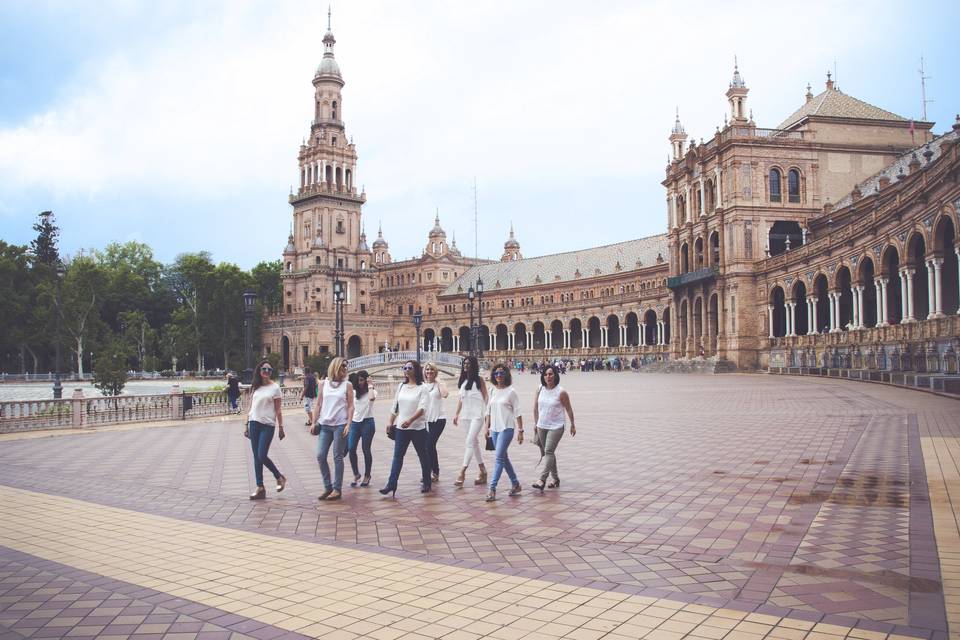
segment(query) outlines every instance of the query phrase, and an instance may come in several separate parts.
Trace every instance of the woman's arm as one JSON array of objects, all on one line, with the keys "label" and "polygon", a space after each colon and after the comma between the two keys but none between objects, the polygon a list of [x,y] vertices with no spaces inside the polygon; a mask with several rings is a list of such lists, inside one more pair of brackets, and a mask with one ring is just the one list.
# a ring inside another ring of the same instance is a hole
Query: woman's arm
[{"label": "woman's arm", "polygon": [[566,391],[562,391],[560,395],[560,401],[567,413],[570,419],[570,431],[572,436],[576,436],[576,430],[573,410],[569,396]]},{"label": "woman's arm", "polygon": [[458,397],[458,401],[457,405],[453,419],[453,424],[458,426],[459,417],[462,407],[462,396]]},{"label": "woman's arm", "polygon": [[489,402],[486,384],[482,378],[479,378],[479,382],[480,390],[482,394],[483,400],[486,405]]},{"label": "woman's arm", "polygon": [[316,424],[318,420],[320,415],[324,397],[322,384],[318,383],[318,395],[316,400],[311,418],[312,425]]},{"label": "woman's arm", "polygon": [[539,422],[538,401],[539,397],[542,387],[538,387],[538,389],[535,395],[533,406],[533,417],[534,425],[537,425]]},{"label": "woman's arm", "polygon": [[345,438],[349,432],[349,426],[354,416],[355,398],[354,399],[355,394],[351,383],[346,382],[347,387],[345,391],[347,403],[347,420],[344,427],[343,432]]},{"label": "woman's arm", "polygon": [[282,407],[282,394],[280,397],[276,397],[273,399],[274,407],[276,418],[277,425],[279,432],[279,438],[283,440],[284,434],[283,424]]},{"label": "woman's arm", "polygon": [[446,385],[442,382],[438,380],[436,383],[441,398],[445,399],[449,396],[449,392],[447,389]]},{"label": "woman's arm", "polygon": [[368,390],[368,395],[370,396],[369,400],[371,403],[375,401],[377,397],[377,393],[375,388],[371,385],[369,385]]},{"label": "woman's arm", "polygon": [[425,414],[428,400],[428,393],[423,385],[420,385],[420,391],[417,410],[410,418],[404,421],[401,425],[402,428],[407,428],[414,422],[420,419]]}]

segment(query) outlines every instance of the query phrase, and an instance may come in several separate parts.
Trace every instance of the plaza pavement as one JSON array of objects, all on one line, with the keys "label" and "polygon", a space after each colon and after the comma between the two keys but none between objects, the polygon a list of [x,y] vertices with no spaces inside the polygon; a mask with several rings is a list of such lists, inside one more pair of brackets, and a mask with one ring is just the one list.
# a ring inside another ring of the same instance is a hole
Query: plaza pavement
[{"label": "plaza pavement", "polygon": [[[483,486],[452,487],[462,454],[462,429],[450,424],[440,441],[441,481],[435,494],[418,493],[419,468],[410,449],[395,501],[379,496],[389,468],[391,442],[382,434],[389,402],[377,402],[373,484],[369,489],[345,489],[343,502],[317,503],[321,479],[301,415],[287,415],[288,438],[272,447],[271,456],[289,479],[288,490],[257,503],[246,498],[253,485],[249,448],[237,418],[37,437],[6,437],[0,444],[0,640],[66,637],[202,640],[298,638],[655,638],[826,640],[918,636],[960,636],[960,470],[960,402],[930,394],[856,382],[757,375],[708,376],[603,372],[565,376],[577,416],[578,436],[565,435],[558,452],[562,488],[539,493],[530,488],[539,454],[529,441],[510,450],[525,490],[517,499],[505,496],[485,504]],[[514,378],[529,420],[536,378],[525,373]]]}]

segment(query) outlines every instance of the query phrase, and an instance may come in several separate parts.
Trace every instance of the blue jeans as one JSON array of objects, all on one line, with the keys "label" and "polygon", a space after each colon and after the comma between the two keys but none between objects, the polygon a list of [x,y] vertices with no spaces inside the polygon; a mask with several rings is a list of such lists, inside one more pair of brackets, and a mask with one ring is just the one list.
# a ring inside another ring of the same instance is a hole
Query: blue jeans
[{"label": "blue jeans", "polygon": [[371,444],[375,433],[375,421],[373,417],[369,417],[360,422],[351,422],[348,437],[347,447],[351,466],[355,477],[360,475],[358,463],[357,449],[358,445],[362,445],[362,450],[364,458],[364,477],[369,478],[371,474],[372,458]]},{"label": "blue jeans", "polygon": [[396,490],[400,473],[402,469],[404,457],[410,443],[412,442],[420,462],[422,475],[422,484],[428,489],[431,485],[430,467],[427,455],[427,447],[426,443],[428,435],[426,429],[403,429],[395,427],[395,439],[393,459],[387,488]]},{"label": "blue jeans", "polygon": [[230,406],[233,410],[238,408],[238,404],[237,404],[239,396],[236,396],[228,395],[228,399]]},{"label": "blue jeans", "polygon": [[255,421],[248,421],[248,432],[253,453],[255,477],[257,487],[263,487],[263,466],[265,465],[278,480],[281,474],[268,455],[269,448],[275,433],[275,427]]},{"label": "blue jeans", "polygon": [[496,490],[498,482],[502,473],[505,469],[509,478],[514,485],[520,484],[508,455],[508,448],[514,437],[514,428],[509,428],[499,432],[491,431],[491,437],[495,446],[495,461],[493,473],[489,487],[491,491]]},{"label": "blue jeans", "polygon": [[[344,443],[343,432],[345,425],[332,426],[328,425],[320,425],[317,450],[317,457],[325,489],[330,490],[341,490],[344,470],[343,458],[344,452]],[[327,457],[332,444],[333,448],[334,468],[335,477],[332,482]]]},{"label": "blue jeans", "polygon": [[430,468],[434,475],[439,476],[439,467],[438,456],[436,446],[437,442],[445,427],[446,422],[446,418],[441,418],[433,422],[429,422],[427,427],[428,435],[426,443],[427,447],[427,454]]}]

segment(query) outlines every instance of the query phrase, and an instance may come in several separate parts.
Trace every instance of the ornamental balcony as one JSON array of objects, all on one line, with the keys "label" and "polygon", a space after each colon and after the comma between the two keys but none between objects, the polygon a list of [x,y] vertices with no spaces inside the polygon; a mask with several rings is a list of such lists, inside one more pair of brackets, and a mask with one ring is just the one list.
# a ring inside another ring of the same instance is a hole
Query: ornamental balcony
[{"label": "ornamental balcony", "polygon": [[668,277],[667,282],[667,287],[671,289],[677,289],[689,285],[714,280],[719,274],[719,266],[712,266],[703,268],[677,276]]}]

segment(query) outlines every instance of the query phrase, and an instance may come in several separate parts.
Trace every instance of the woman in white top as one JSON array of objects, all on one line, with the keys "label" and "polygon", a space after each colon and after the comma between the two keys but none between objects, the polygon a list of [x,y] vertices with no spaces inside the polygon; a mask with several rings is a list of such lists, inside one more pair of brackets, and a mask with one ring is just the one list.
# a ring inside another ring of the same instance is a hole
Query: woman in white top
[{"label": "woman in white top", "polygon": [[[311,432],[318,436],[317,457],[326,491],[317,498],[322,501],[339,500],[342,496],[342,482],[344,469],[343,458],[344,449],[343,442],[349,432],[348,424],[354,413],[354,392],[351,384],[347,379],[347,361],[341,357],[335,357],[328,367],[327,377],[322,383],[312,417],[313,427]],[[332,444],[333,450],[335,478],[331,479],[327,456]]]},{"label": "woman in white top", "polygon": [[479,365],[477,359],[473,356],[468,356],[464,358],[458,384],[459,392],[459,398],[453,421],[454,425],[458,425],[461,418],[465,419],[467,429],[464,458],[462,467],[454,485],[460,487],[464,485],[465,475],[471,460],[476,459],[479,471],[474,484],[479,485],[487,484],[487,473],[482,458],[482,454],[479,442],[479,436],[483,423],[483,418],[487,401],[487,388],[479,373]]},{"label": "woman in white top", "polygon": [[[354,412],[348,434],[347,447],[350,463],[355,478],[350,487],[368,487],[370,482],[372,463],[372,454],[371,445],[375,430],[375,423],[372,413],[372,404],[376,399],[377,395],[376,390],[369,382],[369,374],[365,369],[350,375],[350,381],[354,388],[355,393]],[[364,471],[362,483],[359,471],[357,449],[361,443],[364,460]]]},{"label": "woman in white top", "polygon": [[[576,435],[573,410],[568,393],[559,385],[560,373],[556,365],[546,365],[541,376],[541,386],[538,390],[534,403],[534,419],[536,426],[536,442],[539,447],[544,465],[538,482],[531,486],[536,489],[560,487],[555,451],[564,432],[564,411],[569,416],[571,436]],[[548,476],[552,476],[552,481],[546,485]]]},{"label": "woman in white top", "polygon": [[263,479],[263,466],[265,465],[273,474],[277,482],[276,491],[283,491],[287,480],[268,456],[269,448],[274,436],[275,430],[279,429],[279,440],[284,438],[282,411],[282,393],[280,387],[270,379],[273,371],[269,360],[262,360],[258,366],[251,387],[252,392],[245,435],[250,439],[253,454],[256,491],[248,497],[252,500],[264,499],[266,495]]},{"label": "woman in white top", "polygon": [[432,482],[438,482],[440,472],[436,444],[445,427],[446,417],[443,405],[444,399],[448,397],[449,393],[444,383],[438,379],[438,368],[431,362],[423,365],[423,371],[425,383],[429,390],[429,404],[427,412],[427,449],[432,475]]},{"label": "woman in white top", "polygon": [[515,496],[521,492],[521,485],[507,453],[516,429],[518,445],[523,443],[523,429],[519,398],[512,384],[511,370],[504,364],[499,364],[494,366],[491,372],[491,380],[493,387],[487,407],[485,422],[486,427],[485,435],[493,440],[495,447],[495,459],[494,470],[486,498],[488,502],[496,500],[496,488],[504,468],[513,484],[508,495]]},{"label": "woman in white top", "polygon": [[[415,361],[407,361],[403,366],[405,381],[398,389],[396,401],[387,426],[388,434],[393,432],[395,443],[391,470],[387,485],[379,491],[384,495],[391,494],[395,495],[404,457],[410,443],[412,442],[420,462],[422,476],[421,485],[421,493],[428,493],[431,489],[431,481],[429,461],[427,455],[427,430],[426,415],[429,404],[428,389],[423,383],[423,375],[419,364]],[[399,427],[394,426],[399,421]]]}]

